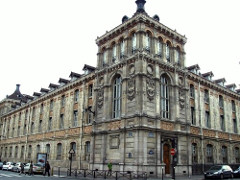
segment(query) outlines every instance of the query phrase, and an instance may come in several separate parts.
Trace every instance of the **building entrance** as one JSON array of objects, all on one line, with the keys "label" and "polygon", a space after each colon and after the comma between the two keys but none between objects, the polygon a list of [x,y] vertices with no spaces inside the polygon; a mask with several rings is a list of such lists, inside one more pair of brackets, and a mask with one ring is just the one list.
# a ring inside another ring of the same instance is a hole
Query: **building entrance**
[{"label": "building entrance", "polygon": [[169,144],[164,144],[163,149],[163,162],[166,164],[165,169],[165,174],[170,174],[170,148]]}]

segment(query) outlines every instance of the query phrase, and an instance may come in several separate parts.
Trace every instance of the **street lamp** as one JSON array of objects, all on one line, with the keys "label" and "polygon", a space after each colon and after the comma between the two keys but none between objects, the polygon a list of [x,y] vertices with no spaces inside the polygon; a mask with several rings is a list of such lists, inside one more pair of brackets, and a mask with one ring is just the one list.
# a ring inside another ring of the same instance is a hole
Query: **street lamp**
[{"label": "street lamp", "polygon": [[72,147],[69,151],[69,155],[70,165],[70,177],[71,175],[71,171],[72,161],[72,157],[74,153],[75,155],[75,152],[73,148]]}]

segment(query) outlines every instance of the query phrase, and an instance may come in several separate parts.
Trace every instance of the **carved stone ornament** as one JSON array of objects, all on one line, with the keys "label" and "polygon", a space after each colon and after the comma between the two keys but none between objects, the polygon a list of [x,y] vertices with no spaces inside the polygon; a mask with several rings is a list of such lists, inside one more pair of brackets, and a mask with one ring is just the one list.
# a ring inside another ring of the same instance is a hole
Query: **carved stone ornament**
[{"label": "carved stone ornament", "polygon": [[148,65],[147,68],[147,72],[149,75],[153,75],[153,67],[150,65]]},{"label": "carved stone ornament", "polygon": [[104,90],[103,89],[99,89],[98,91],[98,95],[97,104],[100,109],[103,105],[104,97]]},{"label": "carved stone ornament", "polygon": [[130,75],[134,75],[135,71],[135,68],[133,64],[129,66],[129,73]]},{"label": "carved stone ornament", "polygon": [[185,102],[184,91],[180,89],[179,92],[179,104],[181,109],[183,109],[185,106]]},{"label": "carved stone ornament", "polygon": [[136,95],[135,90],[135,80],[131,78],[131,79],[128,80],[128,86],[127,93],[127,97],[131,102],[135,97],[135,93]]},{"label": "carved stone ornament", "polygon": [[147,96],[150,101],[154,99],[155,91],[155,83],[153,79],[148,78],[147,81]]}]

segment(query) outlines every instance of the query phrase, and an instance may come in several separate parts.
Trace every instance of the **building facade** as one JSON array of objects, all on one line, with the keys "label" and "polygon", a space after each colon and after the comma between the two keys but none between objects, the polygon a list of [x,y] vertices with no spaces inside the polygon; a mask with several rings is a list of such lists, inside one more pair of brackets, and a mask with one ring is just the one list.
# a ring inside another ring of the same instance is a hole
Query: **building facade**
[{"label": "building facade", "polygon": [[58,85],[50,84],[48,89],[41,89],[39,94],[35,92],[32,96],[22,95],[18,86],[12,95],[1,101],[0,106],[0,132],[1,136],[0,147],[0,156],[2,161],[36,161],[37,153],[46,153],[52,166],[69,167],[69,150],[74,148],[73,167],[80,169],[93,169],[106,170],[108,161],[113,161],[113,170],[130,171],[144,171],[153,176],[161,176],[162,172],[166,174],[172,174],[174,168],[176,174],[195,174],[200,172],[209,165],[216,164],[238,164],[240,160],[240,131],[239,127],[240,107],[240,96],[235,84],[225,85],[225,79],[212,80],[213,72],[201,74],[198,64],[186,68],[184,46],[186,42],[186,37],[160,23],[157,15],[151,17],[146,13],[144,8],[145,0],[136,0],[137,10],[131,18],[124,16],[120,25],[95,40],[98,46],[97,63],[97,68],[86,65],[84,67],[85,74],[70,73],[70,80],[60,78]]}]

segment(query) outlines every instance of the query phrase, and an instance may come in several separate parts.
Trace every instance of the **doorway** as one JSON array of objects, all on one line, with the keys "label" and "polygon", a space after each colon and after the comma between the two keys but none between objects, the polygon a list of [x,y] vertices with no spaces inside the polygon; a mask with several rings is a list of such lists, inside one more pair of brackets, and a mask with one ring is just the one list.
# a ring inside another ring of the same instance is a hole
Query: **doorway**
[{"label": "doorway", "polygon": [[165,174],[170,174],[170,148],[169,144],[164,144],[163,149],[163,162],[166,164],[165,169]]}]

